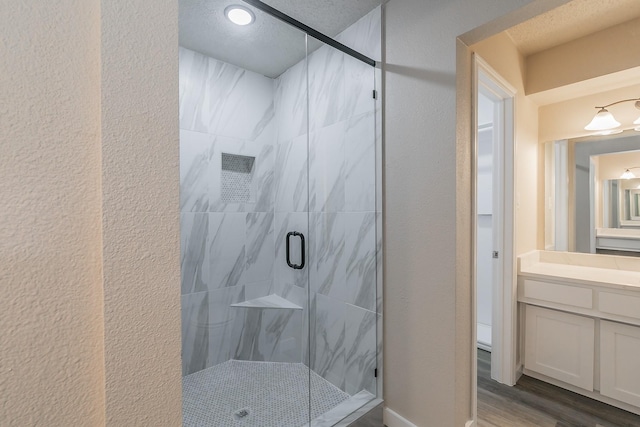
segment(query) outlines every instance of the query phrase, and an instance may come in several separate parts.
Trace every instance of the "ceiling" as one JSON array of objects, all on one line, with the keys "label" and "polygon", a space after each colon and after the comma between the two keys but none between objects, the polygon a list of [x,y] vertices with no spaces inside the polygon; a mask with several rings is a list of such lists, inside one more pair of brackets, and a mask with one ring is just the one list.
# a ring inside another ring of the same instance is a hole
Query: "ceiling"
[{"label": "ceiling", "polygon": [[[179,0],[179,40],[181,46],[234,65],[274,78],[304,58],[306,51],[304,33],[246,4],[240,0]],[[338,34],[379,5],[381,0],[262,0],[267,4],[303,23],[331,37]],[[253,24],[244,27],[238,26],[228,21],[224,15],[224,9],[231,4],[238,4],[252,9],[257,18]],[[309,51],[313,51],[321,43],[310,40]]]},{"label": "ceiling", "polygon": [[526,56],[551,48],[624,22],[640,17],[640,0],[575,0],[509,29],[507,32],[521,53]]}]

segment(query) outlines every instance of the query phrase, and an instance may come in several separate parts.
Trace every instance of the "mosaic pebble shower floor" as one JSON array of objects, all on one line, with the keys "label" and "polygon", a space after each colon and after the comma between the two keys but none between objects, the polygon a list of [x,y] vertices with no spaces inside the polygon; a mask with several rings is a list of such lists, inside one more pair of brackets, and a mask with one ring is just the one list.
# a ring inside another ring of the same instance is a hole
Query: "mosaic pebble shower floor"
[{"label": "mosaic pebble shower floor", "polygon": [[309,423],[309,381],[311,381],[311,419],[314,419],[349,399],[349,395],[322,378],[303,364],[292,363],[256,362],[231,360],[183,377],[183,427],[299,427]]}]

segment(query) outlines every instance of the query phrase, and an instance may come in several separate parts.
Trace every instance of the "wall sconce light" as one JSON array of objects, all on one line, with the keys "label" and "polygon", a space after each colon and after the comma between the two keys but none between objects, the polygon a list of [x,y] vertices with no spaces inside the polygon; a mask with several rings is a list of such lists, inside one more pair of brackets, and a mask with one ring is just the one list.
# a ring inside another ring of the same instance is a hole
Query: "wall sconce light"
[{"label": "wall sconce light", "polygon": [[629,170],[634,169],[640,169],[640,167],[629,167],[631,168],[627,168],[624,173],[620,176],[620,179],[632,179],[636,178],[635,174],[634,174]]},{"label": "wall sconce light", "polygon": [[[605,131],[617,128],[621,125],[606,108],[618,104],[628,102],[635,102],[635,107],[640,110],[640,98],[635,98],[631,99],[627,99],[619,101],[603,106],[596,106],[595,108],[599,110],[590,123],[584,128],[585,130],[600,131]],[[640,117],[634,121],[633,124],[638,125],[635,129],[636,131],[640,131]]]}]

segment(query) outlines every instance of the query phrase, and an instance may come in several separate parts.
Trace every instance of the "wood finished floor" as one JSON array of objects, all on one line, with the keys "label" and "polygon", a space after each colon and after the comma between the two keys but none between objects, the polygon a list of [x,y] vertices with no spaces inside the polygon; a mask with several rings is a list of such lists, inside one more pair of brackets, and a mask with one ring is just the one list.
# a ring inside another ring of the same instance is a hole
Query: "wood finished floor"
[{"label": "wood finished floor", "polygon": [[478,427],[640,427],[640,416],[628,412],[523,375],[514,388],[497,383],[490,378],[490,353],[478,349]]}]

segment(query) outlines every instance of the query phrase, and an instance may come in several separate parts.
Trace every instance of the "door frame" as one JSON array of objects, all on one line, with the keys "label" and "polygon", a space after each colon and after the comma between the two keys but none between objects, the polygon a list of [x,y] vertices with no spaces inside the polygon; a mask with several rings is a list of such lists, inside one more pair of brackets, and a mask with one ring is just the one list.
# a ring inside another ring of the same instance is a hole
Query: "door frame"
[{"label": "door frame", "polygon": [[478,129],[477,116],[479,91],[489,95],[496,107],[494,114],[498,119],[494,126],[494,133],[498,138],[494,139],[493,192],[493,233],[495,250],[499,251],[499,257],[493,265],[492,338],[491,379],[509,385],[515,385],[517,378],[517,291],[516,261],[514,254],[515,242],[514,211],[515,179],[514,167],[515,151],[515,95],[517,91],[485,61],[475,52],[472,61],[473,75],[472,94],[472,119],[473,123],[472,140],[472,186],[473,202],[472,211],[473,261],[472,282],[473,304],[473,344],[477,344],[477,283],[476,279],[477,267],[477,173],[478,151]]}]

